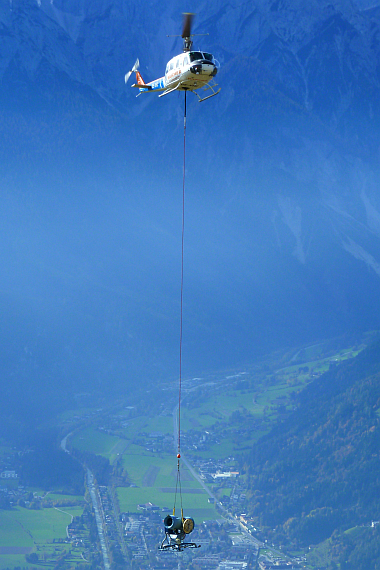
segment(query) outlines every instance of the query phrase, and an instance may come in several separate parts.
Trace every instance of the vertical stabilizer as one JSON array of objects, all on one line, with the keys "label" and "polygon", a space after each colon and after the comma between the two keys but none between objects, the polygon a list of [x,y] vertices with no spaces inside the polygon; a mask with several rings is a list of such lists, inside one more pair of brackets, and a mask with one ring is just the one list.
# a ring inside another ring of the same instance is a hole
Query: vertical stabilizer
[{"label": "vertical stabilizer", "polygon": [[144,86],[145,84],[145,83],[139,71],[136,70],[136,81],[138,85]]}]

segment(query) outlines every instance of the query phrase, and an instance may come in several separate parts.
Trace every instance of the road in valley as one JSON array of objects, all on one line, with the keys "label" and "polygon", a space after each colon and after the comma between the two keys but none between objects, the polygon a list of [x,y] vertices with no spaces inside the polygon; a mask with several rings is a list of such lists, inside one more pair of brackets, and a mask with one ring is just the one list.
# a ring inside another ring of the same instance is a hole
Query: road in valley
[{"label": "road in valley", "polygon": [[[87,467],[86,469],[87,477],[87,484],[94,510],[100,544],[103,558],[104,570],[110,570],[111,567],[108,546],[106,538],[104,520],[103,510],[95,480],[92,472]],[[67,447],[67,439],[71,436],[73,432],[71,432],[64,437],[61,441],[60,446],[63,451],[67,453],[70,453]]]},{"label": "road in valley", "polygon": [[103,557],[103,561],[105,570],[110,570],[111,566],[110,565],[108,547],[104,527],[104,519],[103,510],[100,499],[98,490],[92,472],[87,468],[87,483],[92,502],[94,508],[95,516],[101,548],[102,553]]}]

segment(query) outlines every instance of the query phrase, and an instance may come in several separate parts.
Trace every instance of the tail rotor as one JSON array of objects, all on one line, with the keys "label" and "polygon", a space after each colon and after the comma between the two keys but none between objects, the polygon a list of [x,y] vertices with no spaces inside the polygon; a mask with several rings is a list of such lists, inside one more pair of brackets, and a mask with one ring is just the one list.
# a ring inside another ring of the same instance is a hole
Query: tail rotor
[{"label": "tail rotor", "polygon": [[125,82],[126,84],[129,78],[132,73],[137,71],[139,67],[139,60],[138,57],[132,69],[126,73],[125,78]]}]

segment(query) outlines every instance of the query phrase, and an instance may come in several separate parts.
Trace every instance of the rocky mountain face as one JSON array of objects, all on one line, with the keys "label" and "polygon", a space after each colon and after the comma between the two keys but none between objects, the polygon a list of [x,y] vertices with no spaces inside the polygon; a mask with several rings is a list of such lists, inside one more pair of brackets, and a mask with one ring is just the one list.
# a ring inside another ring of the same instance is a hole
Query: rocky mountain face
[{"label": "rocky mountain face", "polygon": [[[139,56],[143,76],[147,81],[162,75],[167,60],[182,48],[179,40],[165,36],[181,32],[181,11],[190,7],[172,2],[143,1],[137,6],[123,0],[13,0],[0,6],[1,57],[0,132],[1,187],[4,200],[2,300],[7,355],[2,376],[43,381],[48,387],[52,377],[101,389],[107,381],[123,386],[131,376],[176,377],[177,369],[183,122],[183,93],[159,99],[153,94],[135,98],[136,91],[124,85],[124,74]],[[219,96],[199,105],[193,95],[188,95],[186,206],[184,367],[188,374],[209,368],[240,365],[252,360],[258,352],[341,334],[378,327],[380,282],[379,115],[380,8],[375,3],[344,0],[257,0],[248,4],[198,1],[191,8],[197,15],[194,33],[209,32],[208,36],[195,38],[195,46],[212,52],[222,65],[217,78],[222,90]]]}]

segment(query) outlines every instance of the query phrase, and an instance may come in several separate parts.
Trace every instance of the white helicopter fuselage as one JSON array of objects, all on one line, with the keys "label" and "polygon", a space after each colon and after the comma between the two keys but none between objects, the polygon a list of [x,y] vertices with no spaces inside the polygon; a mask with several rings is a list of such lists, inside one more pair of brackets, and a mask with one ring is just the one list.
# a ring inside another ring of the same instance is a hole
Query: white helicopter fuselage
[{"label": "white helicopter fuselage", "polygon": [[163,91],[162,96],[175,90],[187,90],[194,91],[200,88],[205,88],[210,81],[214,78],[218,71],[219,64],[210,53],[197,51],[189,51],[176,56],[168,62],[164,76],[149,83],[145,83],[142,78],[140,73],[136,70],[136,75],[137,83],[132,86],[138,88],[140,93],[152,91]]},{"label": "white helicopter fuselage", "polygon": [[179,55],[173,58],[168,62],[164,78],[166,88],[178,86],[177,89],[188,90],[194,90],[204,86],[216,75],[218,68],[216,63],[212,55],[204,52],[187,52]]}]

